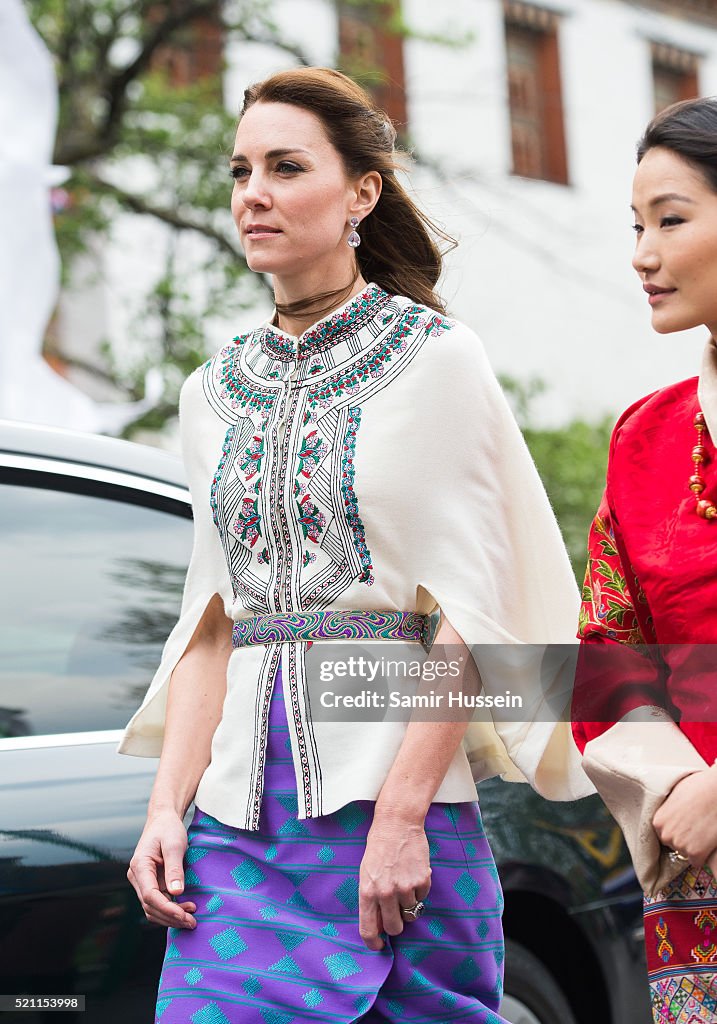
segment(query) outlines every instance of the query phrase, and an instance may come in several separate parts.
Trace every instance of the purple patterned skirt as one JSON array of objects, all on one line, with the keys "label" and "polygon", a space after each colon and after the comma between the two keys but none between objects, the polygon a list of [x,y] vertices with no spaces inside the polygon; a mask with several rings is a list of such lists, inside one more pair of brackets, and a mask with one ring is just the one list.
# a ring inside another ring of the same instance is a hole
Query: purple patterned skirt
[{"label": "purple patterned skirt", "polygon": [[290,1024],[295,1021],[379,1024],[410,1019],[413,1024],[467,1021],[483,1024],[506,1024],[497,1012],[502,994],[503,939],[501,917],[503,902],[497,872],[476,803],[433,803],[425,820],[433,874],[425,914],[377,952],[366,949],[358,933],[358,877],[374,803],[355,801],[331,814],[308,820],[297,820],[297,796],[279,668],[272,698],[260,830],[254,832],[227,826],[197,809],[188,833],[183,900],[196,902],[196,929],[170,929],[157,1000],[156,1022],[163,1024]]}]

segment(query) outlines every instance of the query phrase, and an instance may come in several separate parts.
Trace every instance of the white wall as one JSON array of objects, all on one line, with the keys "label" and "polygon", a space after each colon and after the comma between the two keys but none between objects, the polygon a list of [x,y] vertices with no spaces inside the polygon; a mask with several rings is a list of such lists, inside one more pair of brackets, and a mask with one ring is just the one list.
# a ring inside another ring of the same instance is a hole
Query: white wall
[{"label": "white wall", "polygon": [[496,371],[520,377],[541,376],[550,387],[536,407],[544,420],[556,422],[581,413],[589,417],[620,410],[644,393],[698,372],[705,331],[660,337],[649,328],[649,308],[630,261],[634,241],[629,206],[636,143],[653,110],[649,40],[659,40],[703,55],[702,90],[717,92],[717,32],[614,0],[564,0],[560,36],[562,83],[571,185],[567,187],[512,177],[501,0],[461,0],[447,9],[428,0],[403,0],[408,23],[425,32],[455,32],[455,25],[469,26],[474,38],[468,45],[450,50],[411,40],[405,46],[411,130],[418,152],[444,166],[449,180],[437,184],[425,173],[418,174],[426,204],[462,243],[449,257],[444,289],[454,312],[481,333]]}]

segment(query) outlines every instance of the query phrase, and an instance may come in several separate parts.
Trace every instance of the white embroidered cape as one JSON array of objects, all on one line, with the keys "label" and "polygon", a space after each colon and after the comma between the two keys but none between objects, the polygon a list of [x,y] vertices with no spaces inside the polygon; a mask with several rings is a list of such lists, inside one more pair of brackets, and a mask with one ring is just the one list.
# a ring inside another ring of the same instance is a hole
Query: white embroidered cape
[{"label": "white embroidered cape", "polygon": [[[160,755],[169,680],[213,594],[221,594],[228,616],[238,619],[282,611],[350,609],[430,612],[438,606],[467,644],[510,645],[518,659],[509,667],[495,657],[477,658],[486,693],[504,693],[508,675],[512,691],[524,690],[527,722],[472,722],[434,799],[449,801],[475,800],[475,781],[497,774],[516,780],[526,778],[548,797],[569,800],[593,791],[582,771],[568,721],[556,723],[535,679],[535,658],[521,656],[516,644],[574,644],[579,598],[562,539],[535,467],[477,337],[465,326],[370,284],[365,291],[296,340],[267,325],[237,339],[187,378],[179,401],[182,441],[195,518],[195,539],[181,610],[143,704],[128,724],[119,752],[147,756]],[[285,643],[236,649],[229,660],[224,714],[213,739],[211,762],[199,784],[195,801],[204,811],[235,827],[258,828],[271,683],[280,658],[301,818],[329,813],[352,800],[376,798],[405,733],[406,722],[314,722],[306,705],[305,644]]]}]

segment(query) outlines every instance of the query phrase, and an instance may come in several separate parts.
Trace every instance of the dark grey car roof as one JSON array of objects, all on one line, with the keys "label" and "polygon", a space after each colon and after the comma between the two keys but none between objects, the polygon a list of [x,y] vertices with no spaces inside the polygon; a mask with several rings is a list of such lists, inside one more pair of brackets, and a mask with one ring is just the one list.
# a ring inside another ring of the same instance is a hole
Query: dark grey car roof
[{"label": "dark grey car roof", "polygon": [[185,487],[186,479],[182,462],[179,457],[156,448],[110,437],[5,419],[0,419],[0,464],[2,460],[2,452],[31,455],[118,470]]}]

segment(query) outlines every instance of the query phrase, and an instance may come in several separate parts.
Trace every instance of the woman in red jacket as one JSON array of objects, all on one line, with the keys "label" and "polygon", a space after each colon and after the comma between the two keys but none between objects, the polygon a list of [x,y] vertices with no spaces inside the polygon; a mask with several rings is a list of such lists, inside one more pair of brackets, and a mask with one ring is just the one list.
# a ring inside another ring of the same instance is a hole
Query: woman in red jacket
[{"label": "woman in red jacket", "polygon": [[584,751],[584,766],[624,829],[645,895],[645,933],[653,1015],[656,1024],[694,1024],[717,1020],[717,862],[717,709],[714,646],[717,640],[717,188],[717,97],[677,103],[653,119],[639,144],[633,195],[636,241],[633,263],[651,308],[652,324],[657,333],[672,333],[704,324],[710,332],[700,375],[665,388],[634,404],[619,420],[612,438],[605,494],[589,535],[589,558],[580,623],[581,663],[573,714],[575,739]]}]

